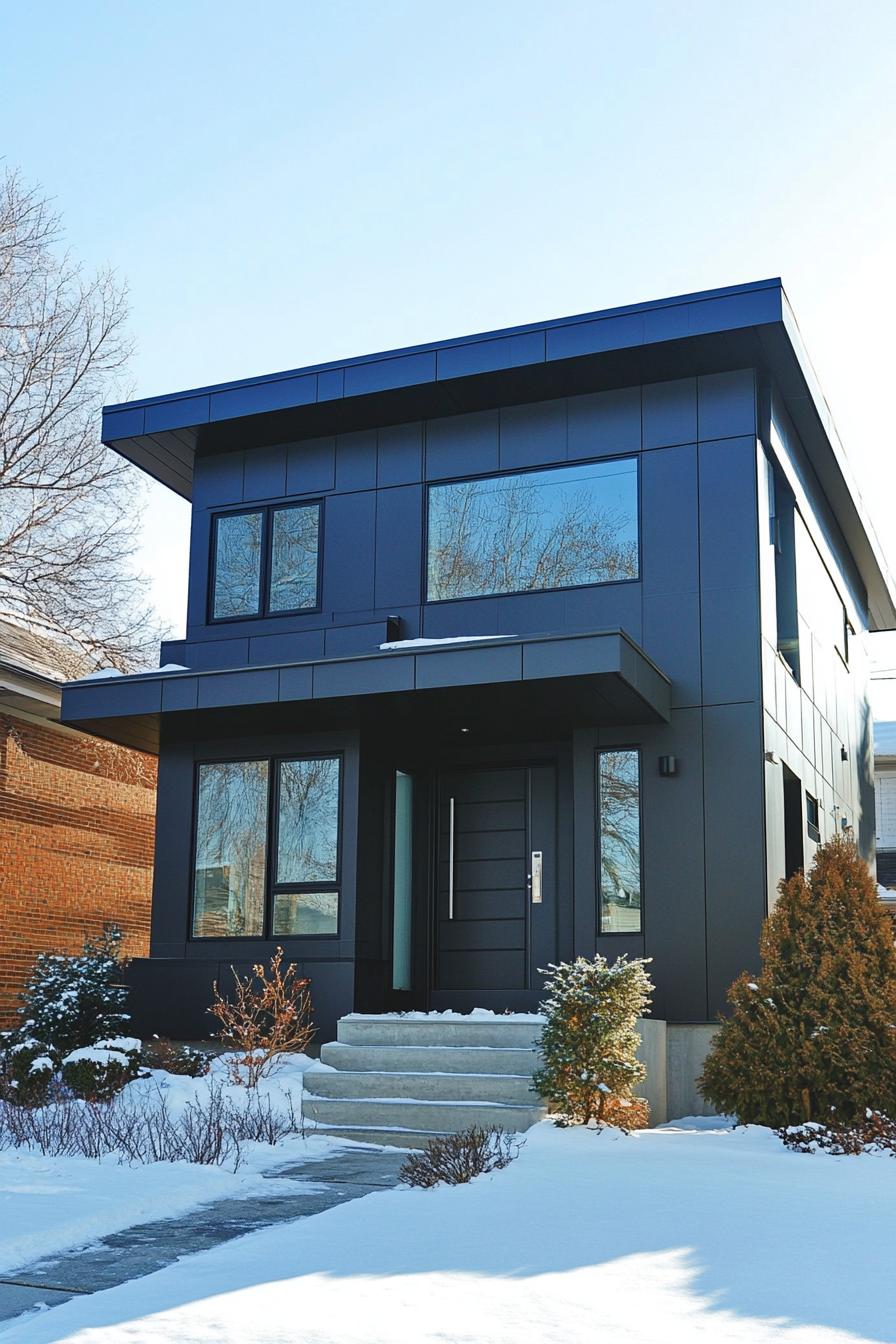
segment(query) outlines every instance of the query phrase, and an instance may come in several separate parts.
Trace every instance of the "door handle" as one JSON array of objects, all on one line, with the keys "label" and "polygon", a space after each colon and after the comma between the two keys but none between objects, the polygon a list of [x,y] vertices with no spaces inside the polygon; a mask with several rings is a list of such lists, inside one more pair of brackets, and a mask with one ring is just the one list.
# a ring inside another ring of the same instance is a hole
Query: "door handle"
[{"label": "door handle", "polygon": [[448,897],[448,920],[454,920],[455,859],[455,798],[450,796],[448,809],[449,817],[449,854],[448,858],[449,866]]},{"label": "door handle", "polygon": [[532,904],[542,904],[543,851],[531,851],[531,871],[529,877]]}]

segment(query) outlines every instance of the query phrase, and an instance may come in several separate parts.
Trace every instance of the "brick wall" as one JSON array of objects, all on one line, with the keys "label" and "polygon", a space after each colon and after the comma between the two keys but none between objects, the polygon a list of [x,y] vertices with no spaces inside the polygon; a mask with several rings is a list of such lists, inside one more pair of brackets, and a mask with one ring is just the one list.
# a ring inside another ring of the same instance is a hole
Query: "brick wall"
[{"label": "brick wall", "polygon": [[15,1022],[18,991],[38,951],[79,952],[85,936],[99,932],[105,920],[115,920],[125,931],[124,949],[130,956],[148,953],[154,833],[156,758],[49,724],[0,712],[0,1027]]}]

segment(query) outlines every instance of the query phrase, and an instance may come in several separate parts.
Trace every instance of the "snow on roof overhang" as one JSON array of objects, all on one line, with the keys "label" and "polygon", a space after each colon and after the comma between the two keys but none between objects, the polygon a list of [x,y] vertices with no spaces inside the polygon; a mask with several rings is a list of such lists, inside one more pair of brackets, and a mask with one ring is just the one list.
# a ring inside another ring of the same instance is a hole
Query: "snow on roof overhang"
[{"label": "snow on roof overhang", "polygon": [[512,403],[750,366],[766,367],[779,390],[866,585],[872,629],[896,629],[896,598],[883,554],[854,483],[828,407],[819,388],[780,279],[772,279],[401,349],[110,406],[103,413],[102,441],[182,496],[190,499],[195,454],[244,447],[248,436],[258,446]]}]

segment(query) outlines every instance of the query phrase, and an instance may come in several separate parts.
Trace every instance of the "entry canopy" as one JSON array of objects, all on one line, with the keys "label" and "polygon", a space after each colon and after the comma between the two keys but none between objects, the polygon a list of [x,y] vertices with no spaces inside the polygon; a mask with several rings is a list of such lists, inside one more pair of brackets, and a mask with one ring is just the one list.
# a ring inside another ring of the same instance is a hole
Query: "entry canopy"
[{"label": "entry canopy", "polygon": [[456,740],[464,728],[494,741],[568,730],[576,726],[610,726],[667,722],[670,717],[670,681],[623,630],[561,636],[492,638],[427,645],[413,641],[368,655],[230,670],[157,672],[89,679],[68,684],[63,690],[62,719],[70,725],[130,747],[158,752],[162,714],[171,733],[203,736],[232,732],[236,714],[242,731],[259,733],[374,725],[378,730],[424,734],[423,740]]}]

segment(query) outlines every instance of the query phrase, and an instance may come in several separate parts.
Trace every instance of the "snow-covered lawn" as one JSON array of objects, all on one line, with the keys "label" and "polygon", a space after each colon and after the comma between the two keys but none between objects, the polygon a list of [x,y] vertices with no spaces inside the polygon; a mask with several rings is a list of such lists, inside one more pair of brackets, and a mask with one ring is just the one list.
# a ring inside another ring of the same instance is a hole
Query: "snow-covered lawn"
[{"label": "snow-covered lawn", "polygon": [[382,1192],[292,1224],[282,1224],[178,1262],[154,1275],[15,1323],[3,1337],[20,1344],[65,1340],[86,1344],[139,1341],[253,1344],[516,1344],[671,1344],[703,1340],[710,1344],[818,1344],[896,1340],[896,1161],[888,1157],[837,1158],[790,1153],[767,1130],[727,1130],[717,1123],[701,1121],[630,1135],[556,1129],[546,1122],[529,1132],[521,1156],[508,1168],[464,1187]]}]

